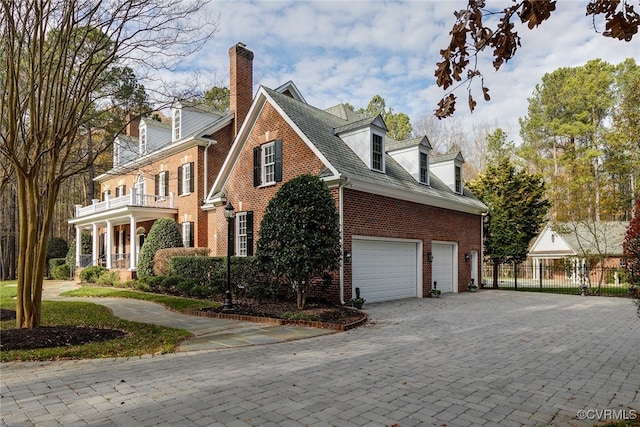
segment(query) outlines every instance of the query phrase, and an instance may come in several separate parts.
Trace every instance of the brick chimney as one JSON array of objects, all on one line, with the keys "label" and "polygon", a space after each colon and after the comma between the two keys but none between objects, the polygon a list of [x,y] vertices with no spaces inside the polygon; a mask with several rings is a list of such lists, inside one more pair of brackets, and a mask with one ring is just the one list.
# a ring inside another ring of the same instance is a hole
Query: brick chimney
[{"label": "brick chimney", "polygon": [[253,92],[253,60],[254,56],[253,52],[245,48],[244,43],[238,43],[229,49],[230,63],[230,111],[235,113],[234,128],[234,138],[238,132],[247,115],[252,102]]},{"label": "brick chimney", "polygon": [[139,133],[140,115],[129,113],[125,119],[126,121],[125,134],[135,138],[139,137]]}]

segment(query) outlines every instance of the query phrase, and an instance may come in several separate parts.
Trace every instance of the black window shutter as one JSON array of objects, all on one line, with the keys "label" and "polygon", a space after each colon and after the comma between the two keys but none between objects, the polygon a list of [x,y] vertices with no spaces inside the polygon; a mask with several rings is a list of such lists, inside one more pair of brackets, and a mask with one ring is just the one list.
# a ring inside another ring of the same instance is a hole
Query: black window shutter
[{"label": "black window shutter", "polygon": [[194,162],[190,162],[192,163],[189,163],[189,167],[190,185],[189,192],[193,194],[195,186],[194,188],[195,177]]},{"label": "black window shutter", "polygon": [[122,185],[122,191],[120,195],[121,196],[123,196],[127,194],[126,191],[126,185]]},{"label": "black window shutter", "polygon": [[253,186],[256,187],[261,185],[261,147],[256,147],[253,151]]},{"label": "black window shutter", "polygon": [[246,222],[247,244],[247,256],[253,256],[253,243],[254,239],[253,234],[253,211],[247,211],[246,214]]},{"label": "black window shutter", "polygon": [[154,177],[155,183],[155,189],[154,194],[156,195],[160,195],[159,192],[160,174],[156,174]]},{"label": "black window shutter", "polygon": [[229,252],[229,249],[231,254],[235,255],[235,218],[231,219],[231,224],[228,228],[228,250]]},{"label": "black window shutter", "polygon": [[189,231],[189,247],[194,247],[194,222],[190,222]]},{"label": "black window shutter", "polygon": [[181,195],[182,193],[182,181],[183,177],[182,166],[179,166],[178,169],[178,195]]},{"label": "black window shutter", "polygon": [[165,171],[164,174],[164,181],[165,185],[164,192],[165,193],[164,196],[169,196],[169,171]]},{"label": "black window shutter", "polygon": [[120,232],[114,228],[113,233],[114,231],[114,243],[115,251],[113,252],[119,253],[120,248],[119,243]]},{"label": "black window shutter", "polygon": [[282,181],[282,139],[277,139],[274,143],[275,164],[274,179],[277,183],[278,182]]}]

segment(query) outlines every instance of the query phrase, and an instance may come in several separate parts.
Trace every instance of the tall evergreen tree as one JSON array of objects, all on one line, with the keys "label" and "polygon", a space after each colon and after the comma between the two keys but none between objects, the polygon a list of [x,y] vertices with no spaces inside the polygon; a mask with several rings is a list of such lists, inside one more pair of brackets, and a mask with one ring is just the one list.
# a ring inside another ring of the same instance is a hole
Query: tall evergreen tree
[{"label": "tall evergreen tree", "polygon": [[484,254],[493,262],[493,283],[496,288],[498,282],[497,277],[499,265],[503,263],[520,263],[526,259],[529,243],[538,233],[544,221],[550,205],[545,195],[545,184],[540,175],[530,174],[523,170],[518,170],[507,158],[502,157],[497,162],[490,164],[484,172],[479,174],[476,178],[467,184],[468,188],[489,207],[490,212],[485,223],[484,242]]}]

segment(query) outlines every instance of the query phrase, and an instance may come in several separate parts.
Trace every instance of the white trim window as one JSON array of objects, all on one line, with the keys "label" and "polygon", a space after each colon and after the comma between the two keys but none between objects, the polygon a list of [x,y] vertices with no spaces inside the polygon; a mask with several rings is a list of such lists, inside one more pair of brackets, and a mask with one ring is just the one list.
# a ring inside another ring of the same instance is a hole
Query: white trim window
[{"label": "white trim window", "polygon": [[371,160],[372,164],[371,165],[372,170],[384,172],[384,147],[383,136],[373,133],[372,136],[371,151],[372,155]]},{"label": "white trim window", "polygon": [[236,256],[247,256],[247,212],[237,213],[235,218],[236,232]]},{"label": "white trim window", "polygon": [[139,130],[139,152],[140,156],[143,156],[147,154],[147,131],[146,126],[142,126]]},{"label": "white trim window", "polygon": [[193,222],[183,222],[182,225],[182,235],[183,247],[193,247],[194,240],[193,237]]},{"label": "white trim window", "polygon": [[275,144],[272,142],[262,146],[262,181],[263,185],[267,185],[275,183]]},{"label": "white trim window", "polygon": [[191,191],[191,184],[192,176],[191,167],[191,163],[187,163],[182,166],[182,177],[183,193],[181,194],[189,194]]},{"label": "white trim window", "polygon": [[173,140],[175,141],[180,139],[181,137],[181,110],[179,109],[174,109],[173,112]]},{"label": "white trim window", "polygon": [[124,258],[125,244],[125,233],[124,229],[121,228],[118,232],[118,240],[117,255],[116,259],[119,260],[123,260]]},{"label": "white trim window", "polygon": [[146,184],[145,180],[142,175],[143,174],[139,174],[137,179],[134,185],[135,185],[136,193],[136,200],[138,205],[144,205],[145,200],[144,199],[146,191]]},{"label": "white trim window", "polygon": [[462,170],[460,166],[456,165],[455,166],[455,192],[459,194],[463,194],[462,179]]},{"label": "white trim window", "polygon": [[419,153],[419,173],[420,183],[429,184],[429,180],[428,159],[428,153],[421,151]]},{"label": "white trim window", "polygon": [[164,200],[164,196],[168,195],[168,173],[167,171],[163,171],[158,174],[159,183],[158,184],[158,200]]},{"label": "white trim window", "polygon": [[126,187],[124,184],[116,187],[116,197],[126,196]]}]

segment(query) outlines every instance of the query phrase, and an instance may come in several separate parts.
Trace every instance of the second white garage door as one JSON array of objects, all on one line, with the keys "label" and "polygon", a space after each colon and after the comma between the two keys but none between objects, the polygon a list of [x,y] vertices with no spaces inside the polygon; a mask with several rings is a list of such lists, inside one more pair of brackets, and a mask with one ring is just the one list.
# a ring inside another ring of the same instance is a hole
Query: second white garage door
[{"label": "second white garage door", "polygon": [[361,295],[366,298],[367,302],[378,302],[417,296],[417,279],[418,275],[417,266],[417,242],[370,240],[360,240],[354,239],[352,250],[352,288],[360,287]]},{"label": "second white garage door", "polygon": [[432,250],[433,257],[432,268],[432,277],[433,281],[437,282],[437,289],[441,290],[441,292],[445,293],[454,291],[454,270],[453,266],[454,248],[454,244],[440,243],[432,243]]}]

